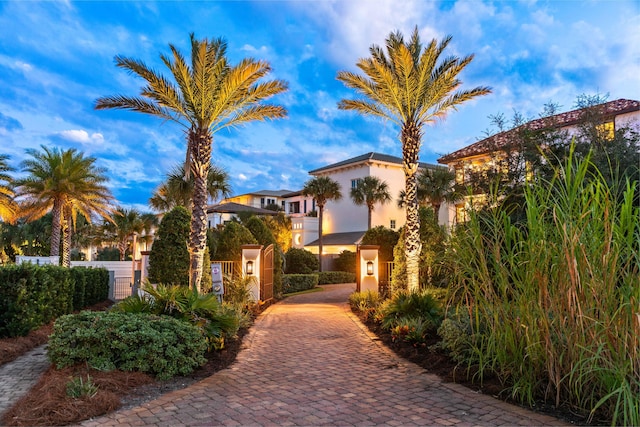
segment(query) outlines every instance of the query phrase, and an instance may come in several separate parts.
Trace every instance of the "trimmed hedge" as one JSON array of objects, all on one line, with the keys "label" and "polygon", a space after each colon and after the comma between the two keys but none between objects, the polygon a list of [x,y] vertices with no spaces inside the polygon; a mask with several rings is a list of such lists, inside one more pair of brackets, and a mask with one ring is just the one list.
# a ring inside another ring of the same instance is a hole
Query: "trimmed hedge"
[{"label": "trimmed hedge", "polygon": [[84,311],[78,314],[62,316],[56,320],[48,346],[48,357],[58,369],[81,363],[85,363],[94,368],[106,371],[118,369],[124,371],[138,371],[154,374],[159,380],[168,379],[176,375],[186,375],[206,362],[204,354],[207,349],[207,343],[205,337],[197,327],[189,323],[167,316],[128,313]]},{"label": "trimmed hedge", "polygon": [[48,265],[40,266],[29,264],[4,266],[0,268],[0,338],[27,335],[30,331],[39,327],[62,315],[84,307],[107,299],[109,274],[106,269],[66,268]]},{"label": "trimmed hedge", "polygon": [[338,271],[327,271],[318,273],[318,284],[331,284],[348,283],[352,283],[356,281],[355,273],[350,272]]},{"label": "trimmed hedge", "polygon": [[292,293],[306,290],[314,288],[318,285],[318,274],[286,274],[282,276],[283,290],[284,294]]}]

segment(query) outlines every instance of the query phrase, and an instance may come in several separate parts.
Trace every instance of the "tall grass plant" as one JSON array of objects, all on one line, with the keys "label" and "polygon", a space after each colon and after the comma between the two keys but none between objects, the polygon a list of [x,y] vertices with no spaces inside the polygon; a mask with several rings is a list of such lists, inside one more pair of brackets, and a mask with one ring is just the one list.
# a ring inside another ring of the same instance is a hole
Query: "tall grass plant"
[{"label": "tall grass plant", "polygon": [[592,420],[628,425],[640,425],[639,403],[640,399],[640,234],[639,207],[633,204],[637,183],[626,182],[617,187],[610,186],[593,167],[589,158],[577,159],[573,152],[551,180],[534,182],[525,189],[526,223],[513,224],[507,212],[498,210],[480,214],[471,212],[463,233],[457,232],[451,243],[452,285],[448,301],[469,313],[474,339],[470,341],[470,351],[482,372],[493,371],[510,387],[511,397],[531,405],[539,396],[582,412]]}]

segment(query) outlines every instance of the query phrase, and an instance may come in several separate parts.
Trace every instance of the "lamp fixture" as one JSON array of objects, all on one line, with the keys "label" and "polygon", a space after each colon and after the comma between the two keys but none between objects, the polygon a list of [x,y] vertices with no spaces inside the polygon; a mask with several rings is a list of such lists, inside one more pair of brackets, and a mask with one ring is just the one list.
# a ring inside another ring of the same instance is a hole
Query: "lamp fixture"
[{"label": "lamp fixture", "polygon": [[253,275],[254,271],[254,265],[253,261],[249,260],[246,263],[246,268],[245,270],[247,275]]},{"label": "lamp fixture", "polygon": [[367,261],[366,267],[366,271],[368,276],[372,276],[374,273],[374,265],[373,261]]}]

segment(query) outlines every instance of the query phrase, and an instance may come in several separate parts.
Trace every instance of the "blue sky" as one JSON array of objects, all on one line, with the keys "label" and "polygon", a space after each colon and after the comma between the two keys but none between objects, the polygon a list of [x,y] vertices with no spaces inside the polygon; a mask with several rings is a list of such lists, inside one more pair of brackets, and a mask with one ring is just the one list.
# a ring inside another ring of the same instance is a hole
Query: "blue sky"
[{"label": "blue sky", "polygon": [[165,73],[158,57],[173,43],[188,55],[189,32],[200,38],[225,37],[233,63],[247,56],[270,61],[274,77],[289,81],[289,91],[272,100],[288,108],[288,118],[266,123],[256,123],[214,135],[213,162],[229,171],[234,195],[262,189],[299,189],[309,177],[307,171],[371,151],[401,156],[397,128],[390,124],[337,109],[337,102],[354,94],[335,79],[339,70],[354,70],[358,59],[367,55],[371,44],[382,45],[389,32],[399,30],[408,36],[416,24],[424,42],[450,34],[453,38],[447,53],[459,56],[475,53],[475,60],[462,72],[463,87],[492,86],[493,94],[466,104],[432,127],[426,127],[420,160],[434,163],[438,157],[478,140],[490,126],[489,115],[517,111],[534,118],[548,101],[559,103],[562,112],[573,108],[578,94],[609,94],[609,100],[620,98],[640,99],[640,1],[454,1],[441,2],[418,0],[286,0],[278,1],[159,1],[94,1],[72,2],[36,1],[0,1],[0,153],[11,155],[10,163],[17,168],[27,148],[37,148],[41,145],[75,148],[98,159],[98,164],[108,169],[111,190],[121,205],[147,211],[147,200],[169,170],[184,159],[185,141],[181,127],[129,111],[93,111],[94,100],[102,95],[137,94],[142,82],[113,66],[115,54],[139,59]]}]

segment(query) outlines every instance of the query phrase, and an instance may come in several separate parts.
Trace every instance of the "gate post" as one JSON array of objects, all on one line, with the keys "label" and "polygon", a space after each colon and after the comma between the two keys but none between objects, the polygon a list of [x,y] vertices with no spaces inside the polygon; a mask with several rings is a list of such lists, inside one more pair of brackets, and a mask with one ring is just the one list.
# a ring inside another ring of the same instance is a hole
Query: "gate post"
[{"label": "gate post", "polygon": [[357,251],[357,268],[356,272],[357,282],[357,291],[362,292],[369,290],[379,292],[379,269],[378,267],[379,259],[378,255],[379,245],[359,245]]},{"label": "gate post", "polygon": [[260,300],[261,265],[261,257],[262,245],[242,245],[241,269],[244,277],[251,277],[251,284],[249,288],[252,300],[256,302]]}]

